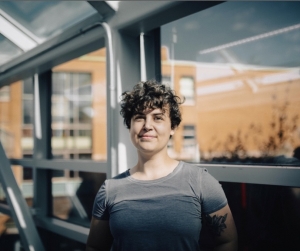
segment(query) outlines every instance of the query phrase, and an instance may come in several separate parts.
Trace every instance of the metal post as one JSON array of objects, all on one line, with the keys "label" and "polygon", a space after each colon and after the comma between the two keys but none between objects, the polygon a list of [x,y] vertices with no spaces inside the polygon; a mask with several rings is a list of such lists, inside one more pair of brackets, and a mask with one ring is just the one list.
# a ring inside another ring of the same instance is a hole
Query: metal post
[{"label": "metal post", "polygon": [[21,191],[16,181],[14,176],[8,159],[0,141],[0,181],[5,192],[8,204],[11,209],[11,214],[16,225],[19,231],[19,233],[23,246],[26,251],[43,251],[45,250],[38,233],[31,214],[26,202],[22,195]]},{"label": "metal post", "polygon": [[[34,144],[34,159],[51,159],[51,105],[52,83],[52,71],[48,71],[39,75],[35,75],[34,80],[34,108],[35,114],[34,127],[35,131]],[[37,215],[40,216],[52,216],[52,191],[51,174],[51,170],[47,169],[41,169],[37,166],[34,170],[34,196],[33,205]]]}]

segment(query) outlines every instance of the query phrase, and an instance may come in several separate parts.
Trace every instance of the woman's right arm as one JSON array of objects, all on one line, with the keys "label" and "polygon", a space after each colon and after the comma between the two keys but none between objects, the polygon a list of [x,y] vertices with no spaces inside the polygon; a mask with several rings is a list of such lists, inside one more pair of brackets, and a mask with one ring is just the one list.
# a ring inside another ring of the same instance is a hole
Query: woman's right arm
[{"label": "woman's right arm", "polygon": [[111,234],[109,225],[109,221],[101,220],[99,220],[94,217],[92,217],[91,225],[89,234],[85,251],[110,251],[112,245],[113,239],[112,235]]}]

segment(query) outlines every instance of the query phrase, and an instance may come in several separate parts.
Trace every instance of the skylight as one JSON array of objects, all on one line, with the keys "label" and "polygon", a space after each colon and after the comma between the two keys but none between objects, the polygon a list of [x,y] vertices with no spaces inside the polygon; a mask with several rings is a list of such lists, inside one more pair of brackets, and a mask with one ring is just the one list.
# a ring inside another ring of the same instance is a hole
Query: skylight
[{"label": "skylight", "polygon": [[83,21],[97,12],[90,4],[84,1],[0,1],[0,66],[12,59],[30,50],[52,38],[62,33],[72,26]]}]

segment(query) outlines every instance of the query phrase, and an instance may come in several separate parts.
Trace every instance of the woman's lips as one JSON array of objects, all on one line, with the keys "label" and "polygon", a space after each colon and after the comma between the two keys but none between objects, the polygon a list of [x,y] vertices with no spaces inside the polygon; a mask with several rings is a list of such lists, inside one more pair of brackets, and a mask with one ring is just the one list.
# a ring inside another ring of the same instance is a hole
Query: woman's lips
[{"label": "woman's lips", "polygon": [[155,136],[149,135],[141,135],[138,137],[142,138],[146,138],[144,139],[151,138],[155,138]]}]

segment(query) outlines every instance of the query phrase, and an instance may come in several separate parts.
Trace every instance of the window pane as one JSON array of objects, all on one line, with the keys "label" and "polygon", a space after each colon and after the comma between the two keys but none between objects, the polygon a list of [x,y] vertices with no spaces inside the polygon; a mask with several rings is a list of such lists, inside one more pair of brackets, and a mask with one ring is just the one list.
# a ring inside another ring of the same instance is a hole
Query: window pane
[{"label": "window pane", "polygon": [[46,1],[42,2],[32,1],[20,1],[16,2],[10,1],[2,1],[0,4],[0,8],[19,23],[43,41],[44,40],[58,34],[62,33],[65,29],[74,24],[90,16],[96,12],[96,10],[86,2],[76,1],[59,2],[53,1]]},{"label": "window pane", "polygon": [[100,173],[79,172],[66,170],[64,177],[54,177],[53,175],[52,182],[53,210],[53,215],[58,218],[72,222],[89,228],[91,218],[93,203],[96,195],[100,187],[106,178],[106,174]]},{"label": "window pane", "polygon": [[63,73],[59,74],[53,74],[52,77],[53,84],[52,85],[52,91],[53,95],[58,94],[63,95],[64,93],[64,85],[69,86],[69,80],[67,79],[67,75]]},{"label": "window pane", "polygon": [[0,203],[4,203],[6,201],[5,196],[6,198],[4,191],[2,187],[2,185],[0,182]]},{"label": "window pane", "polygon": [[52,146],[53,154],[56,158],[77,159],[83,159],[106,160],[106,74],[105,49],[100,49],[76,59],[58,66],[53,69],[53,85],[52,108]]},{"label": "window pane", "polygon": [[277,251],[286,250],[299,250],[300,215],[299,208],[300,204],[299,195],[299,188],[291,187],[240,183],[220,182],[228,199],[228,203],[231,209],[236,225],[239,236],[239,250],[247,250],[251,251],[264,250],[273,250]]},{"label": "window pane", "polygon": [[[27,204],[30,208],[32,206],[33,198],[33,191],[32,172],[32,168],[26,168],[26,171],[24,171],[23,167],[14,165],[13,164],[12,169],[13,173],[17,183],[21,191],[23,197],[27,203]],[[1,183],[0,184],[0,202],[6,204],[7,204],[6,196]]]},{"label": "window pane", "polygon": [[3,214],[0,214],[0,227],[1,231],[0,242],[1,250],[14,250],[17,245],[17,243],[20,243],[20,238],[18,230],[16,225],[11,216]]},{"label": "window pane", "polygon": [[10,99],[5,101],[0,101],[0,140],[9,159],[10,158],[21,158],[25,154],[32,154],[33,144],[32,126],[33,116],[33,105],[32,96],[26,94],[24,97],[23,90],[24,90],[22,81],[18,81],[9,85],[10,95]]},{"label": "window pane", "polygon": [[22,50],[1,34],[0,35],[0,65],[1,65],[7,62],[11,59],[18,56],[18,55],[22,54]]},{"label": "window pane", "polygon": [[[198,153],[202,162],[248,163],[268,163],[274,165],[300,165],[293,151],[300,145],[300,27],[299,2],[226,2],[200,12],[161,26],[162,52],[162,75],[167,76],[171,73],[170,80],[177,94],[185,96],[186,101],[182,108],[183,114],[182,124],[174,136],[174,147],[178,159],[182,159],[192,149],[184,145],[192,146],[192,142],[181,136],[184,130],[183,126],[187,124],[194,125],[196,145],[194,147]],[[190,161],[196,159],[191,155]],[[194,79],[194,89],[191,87]],[[190,102],[194,96],[194,102]]]},{"label": "window pane", "polygon": [[180,94],[185,97],[185,104],[193,105],[194,103],[194,97],[195,93],[194,86],[194,79],[191,77],[181,77],[181,79],[179,81]]},{"label": "window pane", "polygon": [[24,100],[23,102],[24,108],[23,113],[24,111],[23,116],[23,123],[26,124],[32,124],[33,122],[34,117],[33,112],[33,100],[31,99],[29,100]]},{"label": "window pane", "polygon": [[26,94],[33,94],[33,82],[32,78],[27,78],[29,79],[25,79],[23,82],[23,93]]},{"label": "window pane", "polygon": [[10,86],[4,86],[0,88],[0,102],[2,101],[6,102],[4,101],[8,102],[10,99]]}]

